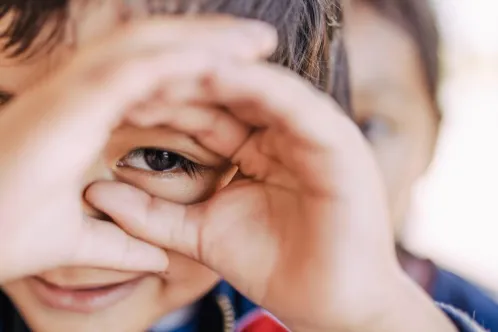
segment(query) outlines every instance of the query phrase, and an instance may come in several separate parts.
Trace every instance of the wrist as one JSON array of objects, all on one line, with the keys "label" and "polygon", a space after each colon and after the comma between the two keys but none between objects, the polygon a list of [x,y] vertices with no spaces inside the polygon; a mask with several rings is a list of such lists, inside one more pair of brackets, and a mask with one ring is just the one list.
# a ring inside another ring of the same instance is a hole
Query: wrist
[{"label": "wrist", "polygon": [[421,331],[428,332],[457,332],[456,328],[447,316],[439,309],[431,298],[410,279],[403,273],[401,273],[396,282],[391,285],[386,301],[385,312],[381,314],[375,319],[365,326],[357,330],[363,332],[396,332],[400,331],[409,332],[417,332]]},{"label": "wrist", "polygon": [[[403,331],[404,332],[457,332],[456,328],[450,320],[423,291],[403,273],[400,271],[399,276],[395,277],[395,281],[385,282],[386,290],[383,296],[378,298],[378,301],[369,304],[365,303],[358,304],[358,315],[350,314],[351,319],[356,316],[361,321],[348,320],[337,325],[324,327],[323,324],[320,328],[300,327],[292,326],[292,331],[299,332],[395,332]],[[366,315],[367,310],[370,314]]]}]

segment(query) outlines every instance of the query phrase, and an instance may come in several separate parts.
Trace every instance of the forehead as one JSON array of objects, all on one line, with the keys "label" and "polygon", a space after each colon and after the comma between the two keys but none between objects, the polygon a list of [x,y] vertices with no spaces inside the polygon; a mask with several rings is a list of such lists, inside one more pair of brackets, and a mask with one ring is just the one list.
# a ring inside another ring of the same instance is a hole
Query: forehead
[{"label": "forehead", "polygon": [[346,35],[350,58],[352,83],[357,89],[380,88],[390,87],[397,88],[413,88],[414,84],[423,86],[423,78],[420,68],[418,54],[414,44],[408,35],[399,27],[373,10],[365,6],[358,6],[349,19],[350,26],[346,31]]},{"label": "forehead", "polygon": [[3,51],[3,40],[0,44],[0,78],[0,89],[11,94],[17,94],[22,92],[29,88],[38,84],[67,61],[72,53],[72,49],[62,42],[49,50],[44,50],[34,54],[32,57],[11,57],[10,53]]},{"label": "forehead", "polygon": [[[57,45],[49,50],[42,48],[31,57],[26,57],[22,55],[14,58],[10,57],[8,52],[2,50],[7,40],[5,39],[0,40],[0,87],[8,92],[15,93],[19,93],[40,81],[59,67],[69,59],[74,49],[80,44],[82,44],[104,33],[109,30],[118,23],[118,14],[113,5],[114,1],[100,1],[81,7],[77,1],[70,9],[71,15],[66,25],[61,28],[65,29],[64,39],[60,41]],[[46,31],[42,30],[32,46],[36,49],[46,43],[45,36],[52,31],[49,26]],[[4,31],[9,25],[11,21],[12,15],[8,15],[0,19],[0,31]]]},{"label": "forehead", "polygon": [[30,59],[10,58],[6,52],[0,52],[0,87],[4,90],[10,93],[17,93],[26,89],[35,84],[51,73],[54,69],[58,67],[63,57],[62,48],[55,50],[49,54],[38,55]]}]

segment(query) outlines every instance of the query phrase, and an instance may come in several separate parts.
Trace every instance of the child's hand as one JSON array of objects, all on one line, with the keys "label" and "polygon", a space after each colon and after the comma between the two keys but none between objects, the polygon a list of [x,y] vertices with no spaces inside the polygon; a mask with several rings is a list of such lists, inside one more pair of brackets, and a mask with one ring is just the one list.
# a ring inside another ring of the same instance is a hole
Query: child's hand
[{"label": "child's hand", "polygon": [[45,82],[40,82],[37,88],[25,93],[6,107],[0,116],[0,283],[62,265],[75,265],[132,270],[162,270],[166,268],[167,258],[163,250],[129,236],[115,224],[99,221],[84,215],[81,202],[85,174],[106,144],[112,130],[121,122],[124,113],[138,103],[146,102],[163,84],[172,84],[179,78],[188,77],[192,72],[209,71],[215,61],[225,58],[235,58],[248,61],[269,54],[275,42],[274,32],[258,23],[207,18],[195,20],[170,19],[130,25],[115,32],[78,52],[71,62]]},{"label": "child's hand", "polygon": [[[86,194],[90,202],[109,215],[131,234],[157,245],[180,252],[205,263],[252,300],[269,310],[294,331],[371,331],[369,324],[381,331],[399,331],[400,326],[392,322],[405,324],[404,320],[385,318],[400,302],[398,296],[417,303],[429,304],[428,309],[437,329],[447,323],[423,296],[406,284],[396,263],[383,189],[367,145],[355,126],[328,97],[318,92],[290,72],[268,64],[232,65],[228,63],[207,76],[203,73],[187,86],[192,89],[189,95],[183,85],[169,87],[169,97],[179,95],[177,102],[225,105],[228,112],[221,111],[210,119],[210,130],[183,129],[176,126],[186,116],[176,112],[174,117],[166,110],[158,114],[142,114],[134,120],[144,125],[164,124],[183,130],[209,149],[231,160],[247,178],[235,182],[204,203],[191,206],[178,205],[158,199],[125,184],[99,183],[92,186]],[[255,129],[250,133],[227,124],[233,118]],[[410,325],[411,331],[429,331],[423,321]]]}]

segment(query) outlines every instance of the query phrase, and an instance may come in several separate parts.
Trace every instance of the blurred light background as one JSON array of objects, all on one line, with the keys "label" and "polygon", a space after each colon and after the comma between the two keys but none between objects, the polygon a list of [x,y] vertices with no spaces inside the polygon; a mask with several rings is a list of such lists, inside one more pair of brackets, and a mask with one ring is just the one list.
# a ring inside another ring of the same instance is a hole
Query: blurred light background
[{"label": "blurred light background", "polygon": [[441,101],[445,119],[436,159],[431,169],[417,190],[413,204],[413,212],[406,239],[408,246],[415,251],[432,258],[442,265],[498,293],[498,18],[498,0],[433,0],[439,19],[445,45],[441,53],[445,68],[443,85],[441,91]]}]

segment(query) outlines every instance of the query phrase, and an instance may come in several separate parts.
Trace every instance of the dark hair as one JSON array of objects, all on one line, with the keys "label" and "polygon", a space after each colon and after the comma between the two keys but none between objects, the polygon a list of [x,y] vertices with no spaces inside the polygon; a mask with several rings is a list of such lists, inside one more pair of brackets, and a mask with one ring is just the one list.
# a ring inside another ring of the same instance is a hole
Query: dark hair
[{"label": "dark hair", "polygon": [[440,37],[435,16],[430,4],[428,0],[359,0],[360,3],[370,7],[389,20],[401,27],[411,38],[416,46],[423,69],[427,87],[429,94],[438,117],[442,117],[437,102],[438,89],[440,81],[440,66],[439,57]]},{"label": "dark hair", "polygon": [[[67,9],[67,0],[47,0],[43,1],[31,0],[7,0],[0,3],[0,19],[10,19],[9,25],[2,31],[0,31],[0,38],[4,40],[3,50],[10,52],[10,57],[16,57],[28,52],[32,54],[42,48],[50,49],[53,44],[60,40],[64,33],[64,26]],[[42,27],[46,27],[49,25],[50,29],[45,37],[44,43],[40,43],[43,47],[32,48],[33,43],[40,33]]]},{"label": "dark hair", "polygon": [[[152,14],[158,13],[180,14],[194,11],[205,13],[226,13],[241,17],[258,19],[270,23],[276,27],[279,33],[280,42],[277,50],[271,60],[289,68],[295,71],[321,89],[326,89],[329,83],[329,42],[341,19],[341,0],[192,0],[188,1],[168,0],[140,0],[147,4]],[[0,5],[0,19],[12,16],[10,23],[6,29],[0,32],[0,38],[5,39],[4,50],[9,52],[11,57],[29,56],[43,48],[47,49],[59,42],[64,35],[65,25],[68,15],[69,0],[4,0]],[[42,27],[48,29],[48,34],[39,35]],[[44,38],[42,43],[33,43],[38,38]],[[32,45],[42,45],[36,47]]]}]

